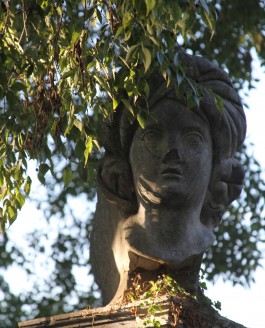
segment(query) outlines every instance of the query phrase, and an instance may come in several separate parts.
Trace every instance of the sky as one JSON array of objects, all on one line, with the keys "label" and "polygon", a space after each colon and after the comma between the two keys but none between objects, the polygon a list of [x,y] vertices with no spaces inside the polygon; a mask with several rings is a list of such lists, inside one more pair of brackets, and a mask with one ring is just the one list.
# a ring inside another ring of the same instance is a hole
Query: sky
[{"label": "sky", "polygon": [[[234,286],[229,282],[224,282],[220,279],[213,285],[207,282],[208,289],[205,294],[214,301],[220,301],[222,305],[222,309],[221,314],[231,319],[244,325],[249,328],[265,328],[265,322],[264,312],[265,302],[265,260],[263,259],[264,268],[258,269],[255,275],[256,282],[248,288],[240,286]],[[254,65],[254,76],[260,79],[255,88],[249,93],[249,97],[245,99],[249,106],[246,112],[248,128],[247,137],[254,145],[254,153],[255,157],[260,163],[265,171],[265,153],[264,148],[265,130],[264,126],[265,116],[264,106],[265,102],[264,96],[265,90],[265,68],[261,69],[257,61]],[[17,220],[9,229],[9,235],[19,243],[23,244],[23,236],[37,225],[39,229],[45,228],[45,224],[40,211],[39,212],[29,201],[20,213]],[[14,267],[7,277],[12,287],[14,292],[19,292],[22,284],[26,288],[30,288],[30,282],[27,281],[26,276],[20,276],[19,283],[17,277],[19,273]],[[79,271],[82,281],[87,281],[88,277],[88,271]],[[46,275],[40,269],[40,274]],[[264,250],[265,257],[265,246],[263,246]],[[41,189],[38,189],[41,195]]]}]

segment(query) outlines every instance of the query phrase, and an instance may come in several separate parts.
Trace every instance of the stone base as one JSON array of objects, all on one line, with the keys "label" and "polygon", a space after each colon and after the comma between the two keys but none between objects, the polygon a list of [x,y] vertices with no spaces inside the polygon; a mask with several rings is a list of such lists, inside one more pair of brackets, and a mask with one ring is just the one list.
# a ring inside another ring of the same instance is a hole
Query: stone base
[{"label": "stone base", "polygon": [[85,309],[80,311],[31,320],[17,324],[21,328],[41,328],[48,327],[79,328],[83,327],[118,328],[128,328],[159,327],[154,325],[155,321],[159,322],[161,327],[192,328],[245,328],[245,327],[219,315],[218,312],[208,305],[200,303],[193,299],[189,299],[184,301],[175,297],[164,296],[153,300],[146,300],[136,301],[129,304],[117,305],[109,305],[105,307],[92,309]]}]

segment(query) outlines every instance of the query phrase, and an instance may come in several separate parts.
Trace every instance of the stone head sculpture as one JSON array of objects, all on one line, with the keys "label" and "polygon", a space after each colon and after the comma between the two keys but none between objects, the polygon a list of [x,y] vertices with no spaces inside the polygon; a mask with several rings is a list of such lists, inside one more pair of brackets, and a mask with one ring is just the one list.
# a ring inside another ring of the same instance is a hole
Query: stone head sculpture
[{"label": "stone head sculpture", "polygon": [[[105,153],[98,170],[99,191],[97,207],[91,237],[91,262],[96,281],[101,289],[104,303],[108,303],[111,299],[118,300],[129,285],[131,273],[140,272],[147,280],[161,273],[170,273],[187,288],[196,289],[196,283],[203,253],[215,240],[213,230],[220,222],[223,213],[227,206],[238,197],[242,189],[244,174],[242,166],[234,156],[237,149],[244,141],[246,130],[246,121],[241,102],[226,73],[204,58],[186,55],[183,60],[186,67],[186,76],[196,81],[203,93],[199,108],[188,109],[184,97],[177,97],[174,85],[166,87],[166,82],[159,73],[154,73],[149,82],[150,91],[149,104],[150,113],[144,128],[129,122],[127,111],[122,108],[118,109],[111,123],[106,124],[104,147]],[[213,93],[222,98],[223,110],[218,109]]]}]

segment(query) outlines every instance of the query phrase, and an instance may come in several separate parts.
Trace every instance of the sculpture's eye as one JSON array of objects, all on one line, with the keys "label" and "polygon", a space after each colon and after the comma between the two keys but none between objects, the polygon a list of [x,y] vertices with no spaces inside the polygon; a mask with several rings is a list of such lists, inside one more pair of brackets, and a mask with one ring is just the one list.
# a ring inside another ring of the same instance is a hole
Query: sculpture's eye
[{"label": "sculpture's eye", "polygon": [[145,129],[147,130],[143,132],[141,139],[146,142],[154,142],[160,139],[161,139],[161,131],[158,129],[152,128],[150,129]]},{"label": "sculpture's eye", "polygon": [[149,127],[151,128],[146,128],[143,132],[141,136],[141,139],[144,143],[146,150],[156,158],[160,158],[161,150],[162,131],[157,128],[153,128]]},{"label": "sculpture's eye", "polygon": [[184,142],[189,145],[194,146],[196,146],[204,142],[204,139],[202,134],[198,132],[190,132],[184,135]]}]

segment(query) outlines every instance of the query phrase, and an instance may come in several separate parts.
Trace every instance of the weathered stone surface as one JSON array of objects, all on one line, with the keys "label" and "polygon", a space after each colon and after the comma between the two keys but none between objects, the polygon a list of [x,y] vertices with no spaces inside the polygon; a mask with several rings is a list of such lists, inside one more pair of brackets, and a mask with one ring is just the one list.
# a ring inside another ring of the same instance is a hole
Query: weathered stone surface
[{"label": "weathered stone surface", "polygon": [[[41,328],[48,327],[53,328],[57,327],[66,328],[94,327],[105,328],[142,328],[146,327],[144,324],[148,318],[147,313],[150,302],[146,305],[143,305],[144,301],[143,300],[121,306],[116,305],[95,309],[87,309],[72,313],[43,318],[27,321],[23,323],[19,323],[19,328]],[[154,301],[156,305],[160,307],[160,311],[155,314],[155,319],[159,321],[162,327],[189,328],[245,328],[243,326],[225,318],[220,316],[218,313],[208,306],[200,304],[195,301],[191,301],[183,302],[177,298],[164,296],[159,298]]]}]

